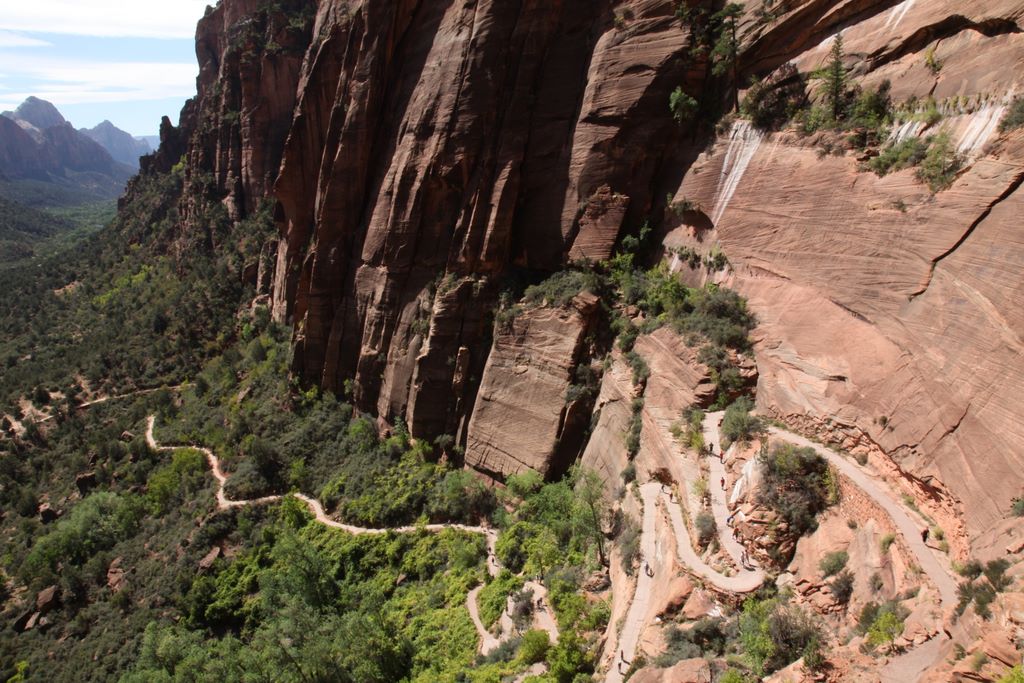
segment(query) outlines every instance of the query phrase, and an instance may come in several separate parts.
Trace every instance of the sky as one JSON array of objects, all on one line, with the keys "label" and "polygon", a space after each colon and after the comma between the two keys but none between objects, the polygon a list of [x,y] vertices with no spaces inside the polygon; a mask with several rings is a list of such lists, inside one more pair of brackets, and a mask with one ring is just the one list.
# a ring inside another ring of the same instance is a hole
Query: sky
[{"label": "sky", "polygon": [[92,127],[106,119],[135,136],[157,135],[161,116],[168,115],[175,124],[184,101],[195,94],[195,78],[198,73],[194,40],[196,23],[215,0],[0,0],[0,111],[15,109],[23,100],[32,95],[53,103],[76,128]]}]

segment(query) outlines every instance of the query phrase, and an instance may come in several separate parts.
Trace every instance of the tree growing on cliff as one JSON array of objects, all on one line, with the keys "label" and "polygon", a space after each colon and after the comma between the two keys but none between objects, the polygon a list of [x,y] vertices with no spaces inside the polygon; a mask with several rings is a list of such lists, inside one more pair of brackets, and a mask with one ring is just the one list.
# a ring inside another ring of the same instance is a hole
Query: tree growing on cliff
[{"label": "tree growing on cliff", "polygon": [[692,121],[696,115],[699,107],[697,100],[682,90],[682,88],[677,86],[674,91],[670,94],[669,103],[670,110],[677,123],[682,124]]},{"label": "tree growing on cliff", "polygon": [[743,5],[736,3],[729,3],[722,9],[712,16],[712,21],[716,28],[716,39],[711,52],[712,72],[715,76],[730,75],[733,88],[733,101],[732,106],[734,110],[739,108],[738,93],[738,77],[737,70],[739,43],[737,33],[738,20],[743,11]]},{"label": "tree growing on cliff", "polygon": [[843,60],[844,56],[842,34],[836,34],[832,47],[829,60],[824,73],[826,89],[826,96],[829,108],[833,121],[837,121],[843,116],[847,82],[847,74]]}]

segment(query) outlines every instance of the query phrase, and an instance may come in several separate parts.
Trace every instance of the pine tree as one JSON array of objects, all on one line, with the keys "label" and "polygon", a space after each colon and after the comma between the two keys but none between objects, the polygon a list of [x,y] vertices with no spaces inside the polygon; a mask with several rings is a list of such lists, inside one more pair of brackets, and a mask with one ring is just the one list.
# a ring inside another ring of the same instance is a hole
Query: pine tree
[{"label": "pine tree", "polygon": [[734,109],[738,109],[738,76],[737,71],[739,43],[737,33],[738,20],[743,11],[743,5],[736,3],[729,3],[712,17],[712,22],[717,28],[717,35],[712,52],[712,73],[717,76],[730,75],[732,80],[734,98],[733,105]]},{"label": "pine tree", "polygon": [[833,120],[838,121],[843,113],[846,88],[847,73],[843,63],[843,49],[842,34],[837,34],[832,47],[828,64],[825,70],[826,92]]}]

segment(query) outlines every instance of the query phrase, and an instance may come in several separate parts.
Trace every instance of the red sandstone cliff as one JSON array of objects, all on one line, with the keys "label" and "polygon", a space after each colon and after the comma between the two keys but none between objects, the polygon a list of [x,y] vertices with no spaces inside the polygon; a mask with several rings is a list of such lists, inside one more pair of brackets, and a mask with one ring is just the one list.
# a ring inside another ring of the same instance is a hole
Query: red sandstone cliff
[{"label": "red sandstone cliff", "polygon": [[[495,337],[493,310],[510,273],[557,270],[573,257],[607,257],[619,236],[661,216],[666,192],[704,208],[684,222],[668,217],[663,234],[668,245],[724,249],[733,269],[719,278],[747,296],[760,322],[756,335],[759,406],[804,427],[866,450],[923,501],[952,536],[981,538],[1021,489],[1024,372],[1021,311],[1024,252],[1015,209],[1024,172],[1024,143],[1017,133],[1000,139],[994,125],[1024,61],[1020,1],[804,0],[780,1],[767,19],[751,1],[741,26],[741,78],[766,75],[789,61],[806,73],[822,65],[830,37],[842,29],[853,76],[869,87],[890,78],[895,99],[933,94],[947,109],[946,123],[971,161],[952,188],[934,196],[907,171],[880,179],[860,170],[853,155],[822,157],[812,142],[787,133],[764,136],[740,125],[713,146],[673,122],[667,103],[675,86],[700,96],[707,65],[689,58],[687,29],[674,16],[675,3],[661,0],[283,1],[269,14],[257,0],[225,0],[199,24],[200,94],[168,136],[189,135],[186,172],[193,188],[223,202],[234,219],[251,214],[265,197],[273,197],[280,236],[272,289],[273,314],[295,326],[296,371],[304,380],[338,390],[350,379],[357,406],[388,420],[404,416],[415,436],[455,435],[484,469],[502,474],[556,452],[569,369],[578,362],[580,323],[566,321],[565,337],[537,347],[556,320],[524,320],[525,329]],[[545,403],[524,405],[541,442],[528,454],[512,454],[513,437],[494,401],[530,401]],[[191,230],[203,229],[200,212],[185,207]],[[924,64],[928,49],[943,63],[938,74]],[[541,368],[536,386],[518,367]]]}]

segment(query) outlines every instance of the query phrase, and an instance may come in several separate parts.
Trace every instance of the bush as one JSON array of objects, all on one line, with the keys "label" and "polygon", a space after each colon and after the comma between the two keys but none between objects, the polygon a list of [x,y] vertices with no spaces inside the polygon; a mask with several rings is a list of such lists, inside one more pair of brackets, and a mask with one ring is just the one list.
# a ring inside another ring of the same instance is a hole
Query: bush
[{"label": "bush", "polygon": [[760,600],[751,598],[746,601],[739,622],[739,636],[741,647],[755,674],[760,677],[777,670],[800,658],[814,641],[820,641],[819,627],[799,606],[783,604],[776,599]]},{"label": "bush", "polygon": [[696,116],[699,106],[697,100],[682,90],[682,88],[677,86],[670,95],[669,102],[669,107],[673,117],[677,123],[683,124],[692,121]]},{"label": "bush", "polygon": [[494,510],[496,503],[493,491],[486,486],[480,479],[467,470],[453,470],[448,472],[432,491],[427,503],[426,510],[430,518],[435,521],[474,521],[488,516]]},{"label": "bush", "polygon": [[829,577],[835,575],[845,567],[848,561],[848,553],[844,551],[837,551],[826,554],[819,563],[819,567],[825,577]]},{"label": "bush", "polygon": [[701,547],[707,547],[715,537],[717,533],[717,525],[714,517],[709,511],[701,511],[695,518],[694,524],[698,534],[698,542]]},{"label": "bush", "polygon": [[847,570],[842,570],[830,584],[831,591],[836,600],[840,604],[847,604],[851,598],[854,586],[854,577],[852,573]]},{"label": "bush", "polygon": [[595,293],[600,292],[600,281],[596,274],[591,271],[567,270],[555,273],[539,284],[527,287],[524,296],[526,303],[537,306],[557,306],[564,307],[576,296],[585,291]]},{"label": "bush", "polygon": [[632,378],[633,384],[638,386],[644,384],[650,376],[650,368],[644,359],[637,353],[637,352],[630,350],[623,355],[626,362],[632,370]]},{"label": "bush", "polygon": [[[788,524],[788,534],[792,537],[799,537],[816,528],[816,515],[830,505],[829,492],[830,471],[826,461],[811,448],[797,448],[790,444],[783,444],[776,447],[761,457],[764,475],[758,501],[773,510]],[[774,557],[780,563],[788,558]]]},{"label": "bush", "polygon": [[886,644],[890,652],[894,647],[894,641],[903,633],[903,620],[895,613],[891,611],[885,611],[878,616],[873,622],[868,630],[867,637],[867,642],[870,646],[875,647]]},{"label": "bush", "polygon": [[890,173],[916,166],[926,158],[928,147],[927,143],[914,136],[888,146],[876,157],[868,163],[869,168],[879,176],[884,176]]},{"label": "bush", "polygon": [[617,538],[618,547],[619,546],[622,568],[628,575],[632,575],[634,570],[633,566],[635,561],[639,554],[640,548],[641,532],[640,527],[630,516],[623,516],[621,526]]},{"label": "bush", "polygon": [[999,128],[1000,132],[1004,133],[1024,126],[1024,97],[1016,97],[1009,106],[1006,113],[1000,123]]},{"label": "bush", "polygon": [[479,592],[478,596],[480,619],[488,629],[499,619],[506,608],[508,598],[513,592],[522,588],[523,580],[515,576],[505,569]]},{"label": "bush", "polygon": [[1024,670],[1021,665],[1016,665],[1000,678],[998,683],[1024,683]]},{"label": "bush", "polygon": [[998,558],[988,562],[985,566],[984,571],[985,577],[997,592],[1001,592],[1012,585],[1013,581],[1012,578],[1005,575],[1006,570],[1010,568],[1010,562],[1004,558]]},{"label": "bush", "polygon": [[934,194],[949,187],[955,179],[958,172],[963,165],[963,157],[957,153],[947,132],[943,132],[933,138],[924,159],[923,159],[917,172],[918,179],[927,184]]},{"label": "bush", "polygon": [[636,398],[632,400],[631,408],[632,414],[629,429],[626,435],[625,443],[628,456],[632,459],[638,454],[640,446],[640,440],[643,424],[643,416],[644,398]]},{"label": "bush", "polygon": [[523,634],[519,651],[519,658],[524,664],[531,665],[539,662],[544,661],[550,647],[550,640],[547,632],[540,630],[530,630]]},{"label": "bush", "polygon": [[981,576],[983,572],[983,566],[978,560],[970,560],[964,565],[956,569],[958,573],[973,580]]},{"label": "bush", "polygon": [[1024,496],[1013,499],[1011,506],[1011,515],[1018,517],[1024,517]]},{"label": "bush", "polygon": [[721,428],[723,439],[723,447],[727,447],[734,442],[748,443],[757,435],[763,432],[764,428],[762,421],[750,413],[754,406],[752,401],[746,397],[741,397],[726,409]]},{"label": "bush", "polygon": [[534,593],[532,589],[524,589],[517,592],[512,595],[512,604],[511,617],[517,629],[523,630],[532,623],[532,618],[534,610]]},{"label": "bush", "polygon": [[20,577],[26,585],[43,585],[54,582],[60,565],[80,567],[96,554],[111,548],[117,543],[135,532],[143,511],[138,500],[107,492],[98,492],[89,496],[77,504],[66,517],[57,522],[53,529],[38,539],[29,552],[20,568]]},{"label": "bush", "polygon": [[880,541],[880,549],[882,554],[887,553],[894,542],[896,538],[894,534],[885,534]]},{"label": "bush", "polygon": [[780,128],[790,121],[805,104],[807,99],[805,84],[794,64],[786,64],[780,68],[770,81],[752,81],[740,108],[741,113],[750,120],[755,127],[761,130],[772,130]]}]

